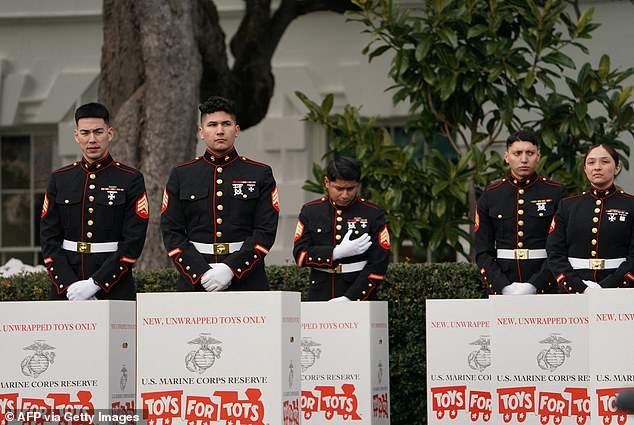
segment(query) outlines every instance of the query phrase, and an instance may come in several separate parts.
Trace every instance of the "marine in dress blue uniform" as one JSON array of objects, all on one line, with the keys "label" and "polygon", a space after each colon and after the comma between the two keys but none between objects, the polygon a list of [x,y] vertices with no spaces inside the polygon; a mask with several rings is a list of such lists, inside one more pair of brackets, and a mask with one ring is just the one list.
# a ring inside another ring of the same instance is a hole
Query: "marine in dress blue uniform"
[{"label": "marine in dress blue uniform", "polygon": [[[46,191],[41,217],[41,246],[45,265],[51,280],[50,299],[58,299],[135,299],[136,292],[132,275],[132,267],[141,253],[144,245],[149,214],[148,203],[142,174],[137,170],[114,160],[107,151],[114,132],[109,128],[107,111],[101,104],[88,104],[78,108],[76,115],[77,126],[75,137],[83,151],[83,159],[53,172]],[[72,292],[83,286],[87,298]]]},{"label": "marine in dress blue uniform", "polygon": [[535,169],[539,157],[539,153],[536,136],[530,131],[520,130],[508,138],[505,157],[511,168],[510,176],[488,186],[478,201],[475,220],[475,238],[476,260],[487,289],[490,294],[515,293],[523,294],[556,292],[557,286],[546,260],[546,242],[550,224],[561,199],[566,196],[566,190],[561,184],[536,174]]},{"label": "marine in dress blue uniform", "polygon": [[[274,243],[279,215],[279,202],[276,184],[271,167],[239,155],[233,144],[239,132],[233,104],[226,99],[214,97],[201,105],[201,127],[198,131],[208,147],[203,156],[174,168],[165,187],[162,205],[161,223],[164,245],[180,276],[176,286],[178,291],[227,291],[268,290],[264,259]],[[202,276],[212,276],[217,270],[222,276],[208,281]]]},{"label": "marine in dress blue uniform", "polygon": [[[329,164],[337,164],[325,179],[326,185],[330,196],[324,196],[303,206],[300,212],[294,238],[293,256],[298,267],[311,267],[308,294],[309,301],[342,300],[376,300],[376,288],[383,282],[389,260],[390,240],[384,212],[379,206],[356,195],[360,172],[346,175],[345,167],[355,163],[350,158],[340,157]],[[336,253],[337,247],[348,243],[353,245],[362,238],[367,239],[366,244],[357,251],[353,250],[343,257],[338,258]],[[342,203],[341,188],[348,190]],[[338,175],[336,171],[342,171],[343,176]]]},{"label": "marine in dress blue uniform", "polygon": [[[634,197],[615,187],[614,178],[620,167],[618,162],[614,162],[612,179],[607,179],[611,171],[603,165],[596,165],[597,171],[587,164],[612,156],[602,145],[591,150],[585,160],[586,173],[591,181],[592,187],[583,193],[564,199],[561,203],[552,223],[547,245],[549,264],[559,283],[566,293],[582,293],[589,289],[627,287],[634,287]],[[601,188],[595,186],[593,179],[598,182]],[[614,158],[619,159],[615,152],[611,150]]]}]

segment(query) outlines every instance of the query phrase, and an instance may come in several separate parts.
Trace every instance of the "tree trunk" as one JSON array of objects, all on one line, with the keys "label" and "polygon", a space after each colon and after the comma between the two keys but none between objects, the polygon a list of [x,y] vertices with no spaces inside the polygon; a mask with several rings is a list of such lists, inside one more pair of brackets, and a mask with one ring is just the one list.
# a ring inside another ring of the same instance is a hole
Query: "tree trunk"
[{"label": "tree trunk", "polygon": [[351,2],[340,0],[282,0],[275,13],[271,13],[270,0],[245,0],[245,16],[231,43],[234,60],[233,68],[229,67],[225,37],[214,2],[209,0],[103,0],[104,40],[99,98],[110,110],[116,134],[112,149],[113,158],[140,169],[144,175],[150,207],[150,221],[144,250],[137,267],[150,269],[169,266],[169,262],[163,247],[159,224],[163,189],[172,167],[193,158],[196,146],[197,104],[212,95],[220,95],[233,99],[236,103],[239,124],[243,130],[260,122],[266,115],[274,89],[271,60],[282,35],[292,20],[303,14],[321,10],[341,12],[356,8]]},{"label": "tree trunk", "polygon": [[102,66],[104,71],[99,94],[101,101],[113,110],[113,125],[118,136],[112,150],[115,158],[141,169],[144,175],[151,211],[147,238],[139,265],[145,268],[165,267],[169,263],[162,243],[159,225],[163,187],[173,166],[193,157],[195,148],[196,108],[202,71],[202,62],[192,28],[193,17],[191,1],[174,0],[167,2],[159,2],[151,0],[131,0],[122,6],[120,1],[104,0],[104,13],[104,25],[107,40],[115,39],[118,43],[104,43]]}]

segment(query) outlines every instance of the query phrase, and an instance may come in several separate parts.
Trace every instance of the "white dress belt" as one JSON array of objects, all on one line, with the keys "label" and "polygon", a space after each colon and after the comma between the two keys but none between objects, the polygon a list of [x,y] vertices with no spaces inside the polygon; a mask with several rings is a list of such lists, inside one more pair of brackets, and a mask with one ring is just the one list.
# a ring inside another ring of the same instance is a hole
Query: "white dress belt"
[{"label": "white dress belt", "polygon": [[364,268],[368,261],[360,261],[358,262],[343,264],[339,264],[334,268],[319,268],[315,267],[314,269],[320,271],[333,274],[348,273],[360,271]]},{"label": "white dress belt", "polygon": [[216,243],[202,243],[198,242],[190,241],[197,251],[203,254],[220,255],[226,255],[240,250],[244,242]]},{"label": "white dress belt", "polygon": [[626,258],[601,259],[597,258],[579,258],[569,257],[568,259],[573,269],[585,269],[596,270],[613,269],[617,269],[622,263],[626,261]]},{"label": "white dress belt", "polygon": [[497,258],[506,259],[524,260],[535,259],[547,259],[547,254],[545,249],[497,249]]},{"label": "white dress belt", "polygon": [[118,242],[102,242],[98,243],[86,242],[79,242],[71,241],[64,239],[62,244],[62,248],[66,250],[85,254],[98,253],[113,252],[117,251],[118,247]]}]

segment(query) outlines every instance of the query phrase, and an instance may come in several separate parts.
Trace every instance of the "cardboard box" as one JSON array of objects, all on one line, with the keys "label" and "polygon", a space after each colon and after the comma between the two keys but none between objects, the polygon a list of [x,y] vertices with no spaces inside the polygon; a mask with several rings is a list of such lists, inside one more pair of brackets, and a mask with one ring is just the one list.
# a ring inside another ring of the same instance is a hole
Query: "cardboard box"
[{"label": "cardboard box", "polygon": [[0,366],[0,422],[13,419],[27,423],[88,423],[93,422],[110,423],[113,415],[117,417],[128,416],[131,422],[135,419],[135,368],[136,338],[135,303],[130,301],[102,301],[73,302],[55,301],[31,302],[0,302],[0,345],[3,351]]},{"label": "cardboard box", "polygon": [[302,424],[340,424],[357,423],[367,425],[380,425],[389,424],[389,351],[388,328],[388,307],[385,301],[369,302],[330,303],[326,302],[302,302],[302,338],[301,361],[302,387]]},{"label": "cardboard box", "polygon": [[137,377],[137,402],[148,422],[154,425],[207,424],[263,425],[268,424],[299,425],[300,411],[300,292],[236,292],[202,293],[191,293],[138,294],[137,303],[138,338]]}]

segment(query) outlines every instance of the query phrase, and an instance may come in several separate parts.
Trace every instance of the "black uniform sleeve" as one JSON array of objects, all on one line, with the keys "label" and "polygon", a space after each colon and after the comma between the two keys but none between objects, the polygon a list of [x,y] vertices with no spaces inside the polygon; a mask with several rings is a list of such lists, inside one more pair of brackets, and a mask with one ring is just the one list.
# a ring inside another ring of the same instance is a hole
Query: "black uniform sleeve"
[{"label": "black uniform sleeve", "polygon": [[276,183],[271,168],[266,165],[254,215],[254,220],[252,228],[252,234],[246,238],[240,250],[228,255],[224,261],[231,269],[238,281],[234,280],[233,285],[238,284],[240,279],[249,276],[255,265],[264,260],[275,240],[279,216],[279,203]]},{"label": "black uniform sleeve", "polygon": [[179,175],[176,167],[172,171],[164,190],[162,205],[161,222],[161,227],[164,245],[170,257],[176,266],[177,270],[189,280],[193,286],[201,279],[200,278],[210,267],[202,254],[198,252],[190,242],[187,235],[186,220],[180,199],[180,188]]},{"label": "black uniform sleeve", "polygon": [[384,212],[380,210],[376,219],[371,222],[371,236],[372,244],[367,252],[367,263],[364,268],[360,271],[354,282],[346,292],[345,296],[351,300],[367,300],[370,295],[383,280],[388,266],[390,248],[389,233],[386,224]]},{"label": "black uniform sleeve", "polygon": [[568,259],[568,247],[566,227],[567,225],[566,219],[567,215],[566,213],[567,207],[565,202],[559,206],[554,218],[547,241],[546,247],[549,266],[558,283],[569,293],[583,293],[587,287],[579,275],[573,269]]},{"label": "black uniform sleeve", "polygon": [[314,227],[310,225],[309,219],[309,215],[306,210],[306,206],[303,206],[300,212],[297,225],[293,250],[293,256],[298,267],[323,267],[327,268],[332,267],[332,257],[334,248],[334,244],[326,245],[314,245],[314,239],[311,229]]},{"label": "black uniform sleeve", "polygon": [[128,272],[141,254],[145,241],[149,215],[149,206],[143,177],[142,173],[136,173],[127,189],[125,212],[122,228],[121,237],[118,243],[117,251],[113,252],[93,274],[94,281],[106,292],[116,285],[124,274]]},{"label": "black uniform sleeve", "polygon": [[502,271],[496,261],[497,256],[496,252],[494,227],[489,214],[489,210],[487,192],[485,192],[478,201],[476,214],[475,235],[476,262],[480,269],[480,272],[488,289],[491,294],[501,294],[504,287],[512,284]]},{"label": "black uniform sleeve", "polygon": [[61,294],[73,283],[80,280],[77,275],[68,262],[67,257],[62,247],[63,238],[63,227],[61,221],[60,212],[56,202],[57,196],[57,185],[55,172],[49,180],[44,200],[41,218],[40,231],[41,247],[45,265],[50,278],[58,293]]}]

